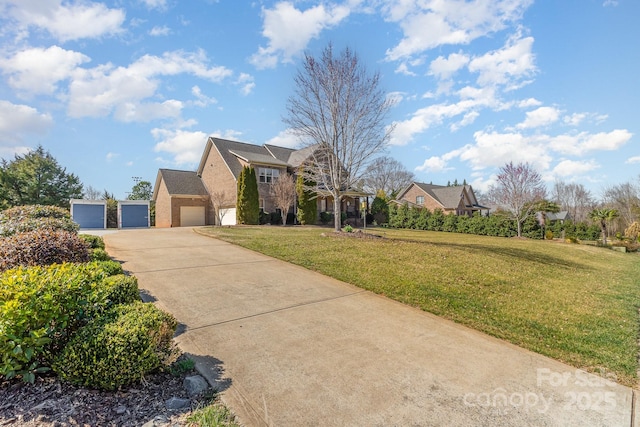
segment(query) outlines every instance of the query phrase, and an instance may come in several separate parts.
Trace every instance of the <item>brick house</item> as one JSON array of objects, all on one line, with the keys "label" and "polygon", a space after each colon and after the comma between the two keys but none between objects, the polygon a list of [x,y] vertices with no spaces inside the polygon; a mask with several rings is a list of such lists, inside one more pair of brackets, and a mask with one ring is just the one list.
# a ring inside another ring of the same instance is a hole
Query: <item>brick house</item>
[{"label": "brick house", "polygon": [[479,205],[472,188],[470,185],[452,186],[444,186],[414,182],[404,190],[396,198],[395,202],[400,204],[407,203],[411,206],[417,206],[429,209],[431,211],[437,208],[441,209],[445,214],[453,213],[459,216],[464,215],[471,216],[475,212],[489,211],[489,208]]},{"label": "brick house", "polygon": [[[168,169],[159,169],[154,188],[153,199],[156,203],[156,227],[169,227],[203,225],[214,225],[220,222],[214,208],[214,199],[223,200],[221,208],[222,220],[220,225],[236,225],[237,180],[244,166],[255,168],[258,185],[260,208],[265,212],[275,212],[276,208],[270,192],[270,184],[280,176],[286,174],[295,175],[299,168],[310,156],[312,148],[306,148],[298,150],[266,144],[261,146],[211,137],[207,141],[197,171],[180,171]],[[352,216],[358,215],[360,197],[367,197],[366,193],[351,191],[344,198],[342,205],[343,211]],[[319,194],[317,200],[317,207],[319,212],[334,210],[331,197]],[[289,212],[294,212],[293,206]]]}]

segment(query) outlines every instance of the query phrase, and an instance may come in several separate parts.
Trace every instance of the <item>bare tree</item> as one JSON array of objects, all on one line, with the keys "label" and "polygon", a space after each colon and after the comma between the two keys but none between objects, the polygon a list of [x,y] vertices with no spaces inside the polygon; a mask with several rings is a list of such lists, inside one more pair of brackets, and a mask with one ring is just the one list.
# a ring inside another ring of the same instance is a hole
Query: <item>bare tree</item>
[{"label": "bare tree", "polygon": [[392,199],[402,190],[410,185],[415,179],[415,175],[404,167],[404,165],[392,157],[385,156],[377,158],[370,163],[363,176],[364,188],[366,191],[376,194],[379,190],[383,190],[388,197]]},{"label": "bare tree", "polygon": [[210,195],[211,201],[213,205],[217,220],[217,225],[221,225],[224,217],[228,211],[226,208],[234,206],[234,200],[229,196],[228,196],[224,190],[215,190]]},{"label": "bare tree", "polygon": [[588,219],[589,212],[594,209],[596,203],[590,191],[585,188],[583,184],[570,183],[566,183],[562,181],[557,181],[554,185],[552,195],[552,200],[558,204],[562,210],[566,210],[574,221],[581,222]]},{"label": "bare tree", "polygon": [[528,163],[520,163],[516,165],[511,162],[501,168],[497,176],[497,184],[490,187],[489,192],[489,198],[503,205],[508,208],[517,224],[517,231],[518,237],[521,237],[522,229],[522,225],[527,218],[535,214],[538,209],[538,204],[546,198],[546,190],[539,173]]},{"label": "bare tree", "polygon": [[286,225],[287,214],[291,206],[294,204],[296,196],[296,185],[292,176],[287,174],[282,174],[271,184],[270,191],[274,201],[275,206],[281,211],[283,226]]},{"label": "bare tree", "polygon": [[95,188],[89,185],[83,188],[83,198],[87,200],[100,200],[102,199],[102,195],[103,193]]},{"label": "bare tree", "polygon": [[623,222],[623,229],[639,218],[640,214],[640,185],[637,185],[632,182],[625,183],[612,186],[605,189],[603,193],[603,201],[605,206],[616,209],[620,218]]},{"label": "bare tree", "polygon": [[287,115],[283,120],[296,135],[302,139],[303,146],[310,147],[310,160],[304,169],[310,182],[315,182],[315,189],[329,194],[334,200],[334,229],[340,231],[340,210],[343,193],[358,184],[367,167],[376,154],[385,148],[394,127],[385,125],[392,102],[380,88],[380,73],[369,74],[355,53],[347,48],[335,57],[330,43],[318,59],[306,53],[302,68],[294,78],[295,88],[294,95],[290,96],[287,103]]}]

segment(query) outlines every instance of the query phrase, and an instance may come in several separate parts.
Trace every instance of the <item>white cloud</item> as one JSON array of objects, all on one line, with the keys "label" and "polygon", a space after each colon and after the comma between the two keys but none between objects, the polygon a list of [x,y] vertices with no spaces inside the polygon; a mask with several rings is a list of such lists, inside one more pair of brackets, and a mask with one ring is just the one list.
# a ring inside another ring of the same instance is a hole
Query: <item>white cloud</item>
[{"label": "white cloud", "polygon": [[4,100],[0,100],[0,146],[6,151],[7,147],[10,151],[17,152],[24,147],[15,146],[24,140],[27,135],[44,135],[53,125],[53,119],[49,114],[41,113],[34,108],[26,105],[16,104]]},{"label": "white cloud", "polygon": [[585,161],[563,160],[554,167],[552,172],[554,176],[561,177],[566,177],[578,175],[582,175],[586,173],[595,170],[601,166],[593,160]]},{"label": "white cloud", "polygon": [[156,118],[177,117],[182,106],[181,101],[171,100],[160,102],[143,102],[147,99],[156,96],[160,82],[159,77],[183,74],[189,74],[218,83],[232,74],[231,70],[221,66],[208,67],[207,60],[203,52],[190,53],[181,51],[165,52],[162,57],[146,55],[127,67],[115,67],[110,64],[101,65],[92,69],[77,69],[69,88],[69,97],[68,114],[73,117],[98,117],[108,115],[114,111],[117,119],[127,121],[148,121]]},{"label": "white cloud", "polygon": [[521,38],[519,33],[508,40],[504,47],[487,53],[481,56],[473,58],[469,64],[469,71],[479,74],[477,81],[480,86],[493,85],[502,85],[506,87],[506,90],[512,90],[520,87],[528,83],[528,78],[532,77],[536,71],[536,67],[534,63],[534,54],[532,53],[533,37],[529,37]]},{"label": "white cloud", "polygon": [[[460,101],[450,104],[433,104],[418,110],[414,113],[411,118],[400,122],[395,122],[396,127],[393,133],[390,143],[392,145],[405,145],[411,142],[416,134],[422,133],[434,126],[442,124],[445,119],[449,119],[461,115],[466,115],[482,107],[487,107],[500,108],[500,103],[494,99],[494,91],[490,88],[477,89],[477,88],[466,87],[459,91]],[[477,117],[476,112],[466,117],[458,124],[469,123]]]},{"label": "white cloud", "polygon": [[460,150],[460,160],[468,162],[475,171],[490,167],[499,167],[511,161],[515,163],[528,162],[540,170],[547,170],[553,158],[548,152],[547,145],[548,139],[543,136],[525,136],[519,133],[505,133],[477,131],[474,135],[475,144],[469,144]]},{"label": "white cloud", "polygon": [[516,128],[521,129],[526,129],[542,127],[549,125],[558,121],[561,111],[553,107],[540,107],[535,110],[527,112],[526,117],[524,121],[516,125]]},{"label": "white cloud", "polygon": [[640,164],[640,156],[633,156],[635,157],[631,157],[624,162],[627,164]]},{"label": "white cloud", "polygon": [[42,0],[36,1],[14,0],[3,0],[8,6],[4,12],[18,24],[18,32],[27,31],[31,26],[48,31],[52,36],[62,42],[87,38],[97,38],[107,35],[113,35],[122,32],[122,25],[125,19],[125,12],[121,9],[111,9],[101,3],[96,3],[88,1],[80,1],[72,3],[60,0]]},{"label": "white cloud", "polygon": [[571,126],[577,126],[587,117],[587,113],[573,113],[573,114],[565,116],[563,119],[564,123]]},{"label": "white cloud", "polygon": [[205,107],[212,104],[216,104],[217,100],[213,97],[209,97],[203,94],[199,86],[193,86],[191,92],[195,96],[197,100],[192,103],[199,107]]},{"label": "white cloud", "polygon": [[476,111],[472,111],[464,115],[463,119],[457,123],[453,123],[450,127],[451,132],[455,132],[461,128],[469,125],[473,123],[475,119],[481,114]]},{"label": "white cloud", "polygon": [[167,0],[140,0],[150,9],[156,9],[163,10],[167,8]]},{"label": "white cloud", "polygon": [[109,152],[108,152],[106,156],[106,161],[108,162],[110,162],[121,155],[119,153]]},{"label": "white cloud", "polygon": [[[170,154],[172,158],[169,162],[162,158],[156,158],[156,160],[164,164],[171,164],[179,166],[196,166],[199,162],[206,142],[209,136],[218,137],[231,140],[238,139],[242,133],[234,130],[216,131],[209,134],[201,131],[187,131],[179,128],[174,130],[159,128],[155,128],[150,131],[152,135],[157,142],[154,148],[154,152],[162,152]],[[193,124],[189,120],[188,125]]]},{"label": "white cloud", "polygon": [[249,74],[245,73],[241,73],[236,82],[237,85],[241,86],[240,91],[242,95],[246,96],[250,94],[253,90],[255,88],[255,84],[254,77]]},{"label": "white cloud", "polygon": [[183,106],[182,102],[175,100],[169,100],[162,102],[148,102],[144,103],[134,102],[125,102],[118,105],[114,113],[114,118],[123,122],[148,122],[155,119],[176,118],[180,117]]},{"label": "white cloud", "polygon": [[460,69],[467,65],[470,59],[468,55],[461,53],[452,53],[446,58],[440,56],[431,62],[429,69],[429,74],[435,76],[440,79],[448,79]]},{"label": "white cloud", "polygon": [[401,74],[409,76],[417,76],[417,74],[409,69],[409,68],[406,62],[401,62],[395,70],[394,72],[398,74]]},{"label": "white cloud", "polygon": [[335,5],[318,5],[304,11],[298,10],[290,1],[281,1],[276,4],[273,9],[263,9],[264,20],[262,35],[269,40],[266,47],[259,47],[258,52],[251,56],[250,61],[257,69],[274,68],[279,61],[286,62],[291,62],[292,58],[304,50],[311,39],[318,37],[322,30],[332,27],[338,24],[350,14],[350,10],[347,6]]},{"label": "white cloud", "polygon": [[527,98],[529,99],[522,100],[517,103],[518,108],[523,108],[536,107],[542,105],[542,102],[534,98]]},{"label": "white cloud", "polygon": [[291,148],[298,148],[300,145],[300,138],[295,135],[290,129],[281,132],[276,136],[268,140],[266,144],[276,145],[277,146]]},{"label": "white cloud", "polygon": [[396,46],[386,52],[387,60],[397,60],[415,55],[436,47],[449,44],[468,44],[475,39],[504,29],[509,24],[520,20],[524,11],[532,4],[533,0],[463,0],[433,1],[429,2],[414,0],[393,0],[385,5],[383,9],[387,21],[398,23],[402,29],[404,37]]},{"label": "white cloud", "polygon": [[444,158],[436,156],[432,156],[424,161],[422,165],[415,168],[416,171],[430,173],[435,173],[447,171],[453,169],[447,166],[447,162]]},{"label": "white cloud", "polygon": [[604,7],[613,6],[613,7],[618,6],[618,0],[605,0],[603,3],[603,5]]},{"label": "white cloud", "polygon": [[198,163],[208,137],[206,133],[199,131],[172,130],[156,128],[150,132],[157,142],[153,151],[169,153],[173,158],[173,162],[177,165],[194,165]]},{"label": "white cloud", "polygon": [[5,74],[9,76],[9,84],[14,88],[25,93],[38,94],[53,94],[56,90],[59,82],[69,78],[77,67],[81,64],[90,61],[89,57],[81,53],[61,48],[57,46],[52,46],[46,49],[40,48],[26,49],[17,53],[12,57],[5,59],[0,59],[0,66]]},{"label": "white cloud", "polygon": [[169,27],[165,26],[155,26],[149,31],[149,35],[154,36],[166,36],[171,34],[171,30]]},{"label": "white cloud", "polygon": [[550,147],[555,151],[562,154],[581,156],[593,151],[613,151],[619,149],[631,139],[632,135],[627,129],[617,129],[607,133],[603,132],[595,134],[584,132],[577,134],[568,134],[556,136],[550,139]]}]

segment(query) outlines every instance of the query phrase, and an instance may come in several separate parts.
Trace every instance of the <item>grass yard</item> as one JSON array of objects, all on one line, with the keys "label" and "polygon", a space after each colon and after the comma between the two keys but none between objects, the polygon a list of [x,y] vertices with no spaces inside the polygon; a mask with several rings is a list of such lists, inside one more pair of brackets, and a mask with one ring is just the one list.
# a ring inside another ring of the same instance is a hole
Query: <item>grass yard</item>
[{"label": "grass yard", "polygon": [[386,237],[382,239],[334,237],[331,229],[315,227],[263,227],[203,228],[203,233],[313,270],[468,326],[579,368],[598,373],[615,374],[619,383],[631,386],[637,385],[640,290],[640,257],[636,254],[624,254],[601,248],[545,241],[499,238],[450,233],[377,229],[368,232]]}]

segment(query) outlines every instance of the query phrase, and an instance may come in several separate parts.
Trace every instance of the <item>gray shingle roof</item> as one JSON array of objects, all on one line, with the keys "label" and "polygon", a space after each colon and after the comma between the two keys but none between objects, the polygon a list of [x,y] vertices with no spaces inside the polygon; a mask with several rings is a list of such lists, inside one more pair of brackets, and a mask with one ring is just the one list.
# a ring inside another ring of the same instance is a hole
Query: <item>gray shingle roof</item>
[{"label": "gray shingle roof", "polygon": [[204,196],[208,195],[205,187],[201,179],[196,172],[167,169],[159,169],[159,171],[170,195],[193,195]]},{"label": "gray shingle roof", "polygon": [[286,167],[289,164],[285,161],[280,160],[274,157],[269,153],[265,150],[266,154],[264,153],[255,153],[237,150],[230,150],[231,153],[237,156],[250,163],[254,163],[270,165]]}]

